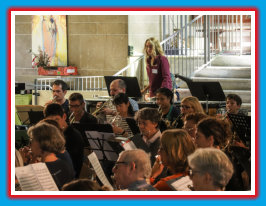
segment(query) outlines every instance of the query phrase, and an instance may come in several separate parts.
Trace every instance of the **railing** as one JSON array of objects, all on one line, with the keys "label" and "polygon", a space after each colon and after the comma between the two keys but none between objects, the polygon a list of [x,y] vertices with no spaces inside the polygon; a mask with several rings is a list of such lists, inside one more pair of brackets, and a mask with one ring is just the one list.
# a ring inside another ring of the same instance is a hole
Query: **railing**
[{"label": "railing", "polygon": [[193,20],[190,20],[191,16],[163,16],[163,36],[165,40],[161,44],[170,63],[171,72],[176,74],[177,73],[183,76],[188,77],[193,76],[194,72],[205,67],[210,64],[214,57],[221,54],[233,54],[235,55],[250,54],[250,42],[251,38],[250,33],[251,28],[250,21],[250,16],[234,15],[223,15],[221,16],[215,15],[196,16]]},{"label": "railing", "polygon": [[[191,16],[180,15],[178,16],[162,16],[163,20],[163,37],[167,37],[161,43],[162,46],[170,64],[171,73],[178,74],[187,77],[193,76],[194,72],[211,64],[212,59],[219,54],[235,54],[239,55],[246,54],[250,54],[250,25],[250,16],[234,15],[224,15],[220,16],[216,15],[208,16],[210,15],[198,16],[195,17]],[[103,76],[82,76],[80,77],[68,77],[46,78],[39,78],[35,80],[36,90],[50,90],[51,83],[56,79],[61,79],[68,83],[70,90],[85,90],[89,91],[106,90],[105,80]],[[115,74],[113,76],[135,76],[138,78],[141,89],[147,79],[144,78],[145,63],[143,54],[135,58],[135,60]],[[243,31],[247,31],[249,34],[244,35]],[[247,39],[244,46],[243,39]]]}]

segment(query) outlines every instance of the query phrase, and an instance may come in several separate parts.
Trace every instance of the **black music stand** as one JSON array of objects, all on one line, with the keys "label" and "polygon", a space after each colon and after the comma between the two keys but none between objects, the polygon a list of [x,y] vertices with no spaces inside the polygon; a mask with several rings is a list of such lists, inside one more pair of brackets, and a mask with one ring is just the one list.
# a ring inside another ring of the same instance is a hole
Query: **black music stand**
[{"label": "black music stand", "polygon": [[44,120],[44,116],[43,111],[32,111],[32,110],[28,112],[30,124],[35,124],[42,120],[43,118]]},{"label": "black music stand", "polygon": [[[229,112],[228,116],[229,118],[233,124],[233,128],[236,133],[243,143],[250,148],[251,144],[251,117],[249,116],[234,114],[230,114]],[[230,148],[233,152],[235,156],[238,160],[239,162],[246,171],[250,178],[251,172],[251,168],[250,155],[251,157],[250,149],[245,148],[237,146],[231,146]]]},{"label": "black music stand", "polygon": [[225,101],[225,96],[222,88],[219,82],[197,82],[190,81],[186,82],[191,93],[191,95],[196,97],[201,101],[206,101],[206,112],[208,115],[208,102],[211,101]]},{"label": "black music stand", "polygon": [[231,121],[233,124],[233,128],[236,132],[239,137],[246,145],[251,142],[251,117],[249,116],[244,115],[232,114],[228,113],[228,116]]},{"label": "black music stand", "polygon": [[[118,142],[112,142],[108,140],[114,136],[112,128],[113,127],[109,124],[89,124],[73,123],[75,124],[71,124],[82,133],[82,136],[86,138],[87,145],[87,147],[88,145],[90,150],[94,151],[101,164],[104,171],[108,179],[112,174],[112,169],[118,157],[120,151],[119,151],[114,147],[117,147]],[[111,181],[110,178],[109,181]]]},{"label": "black music stand", "polygon": [[128,97],[132,97],[137,98],[137,99],[142,97],[138,81],[136,77],[132,77],[116,76],[104,76],[105,81],[109,96],[110,96],[110,85],[113,80],[117,79],[121,79],[125,81],[126,87],[126,93]]}]

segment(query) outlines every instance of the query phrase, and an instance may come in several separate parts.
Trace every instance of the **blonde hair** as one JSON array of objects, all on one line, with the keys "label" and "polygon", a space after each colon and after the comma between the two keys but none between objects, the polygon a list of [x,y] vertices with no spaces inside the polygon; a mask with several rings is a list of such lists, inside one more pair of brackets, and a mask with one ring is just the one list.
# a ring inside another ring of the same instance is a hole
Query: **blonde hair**
[{"label": "blonde hair", "polygon": [[191,96],[187,97],[186,97],[182,99],[181,104],[183,103],[187,103],[190,104],[190,105],[193,109],[195,114],[196,113],[200,113],[204,114],[204,111],[202,106],[197,97]]},{"label": "blonde hair", "polygon": [[167,130],[163,132],[161,140],[161,145],[162,149],[166,152],[168,158],[169,164],[175,171],[176,172],[185,172],[188,168],[187,156],[191,154],[195,151],[195,147],[189,135],[186,130],[180,129],[170,129],[172,130]]},{"label": "blonde hair", "polygon": [[147,60],[149,57],[149,56],[146,50],[146,45],[148,41],[152,46],[152,55],[155,57],[159,55],[164,55],[163,49],[162,48],[158,40],[153,37],[148,38],[145,42],[144,47],[144,51],[146,58],[146,62]]}]

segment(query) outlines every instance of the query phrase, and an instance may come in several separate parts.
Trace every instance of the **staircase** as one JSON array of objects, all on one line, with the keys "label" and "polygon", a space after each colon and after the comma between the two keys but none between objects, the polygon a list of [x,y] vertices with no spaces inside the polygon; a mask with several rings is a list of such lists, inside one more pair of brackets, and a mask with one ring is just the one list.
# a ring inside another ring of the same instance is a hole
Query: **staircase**
[{"label": "staircase", "polygon": [[[207,67],[195,72],[194,77],[192,77],[192,81],[208,81],[212,82],[215,81],[219,81],[225,94],[225,96],[231,93],[238,94],[241,98],[243,103],[241,108],[246,109],[249,111],[251,110],[251,56],[249,55],[235,56],[223,55],[217,57],[212,61],[211,66],[207,66]],[[191,95],[188,89],[184,83],[178,90],[181,99],[187,96]]]}]

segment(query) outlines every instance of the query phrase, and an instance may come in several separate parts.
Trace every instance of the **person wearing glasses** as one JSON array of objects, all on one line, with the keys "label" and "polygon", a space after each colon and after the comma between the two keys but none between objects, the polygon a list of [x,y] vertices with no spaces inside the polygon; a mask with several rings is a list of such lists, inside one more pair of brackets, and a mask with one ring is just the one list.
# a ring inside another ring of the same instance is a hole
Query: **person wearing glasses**
[{"label": "person wearing glasses", "polygon": [[149,184],[148,184],[146,180],[150,177],[151,169],[151,165],[149,155],[144,151],[140,149],[137,149],[133,150],[127,150],[120,153],[118,159],[115,164],[112,170],[114,174],[114,180],[117,187],[117,189],[125,190],[126,189],[130,191],[156,191],[156,189]]},{"label": "person wearing glasses", "polygon": [[224,191],[228,183],[232,176],[234,171],[233,166],[231,162],[225,153],[218,149],[212,148],[199,148],[192,154],[188,156],[188,163],[190,168],[189,175],[193,183],[193,187],[195,191]]},{"label": "person wearing glasses", "polygon": [[85,104],[84,99],[82,94],[78,93],[72,93],[69,97],[69,108],[71,113],[69,117],[69,122],[72,123],[84,123],[97,124],[97,120],[96,117],[95,117],[88,112],[85,111]]},{"label": "person wearing glasses", "polygon": [[[191,139],[186,131],[182,129],[171,129],[163,132],[161,140],[161,144],[158,153],[160,155],[161,163],[164,166],[160,169],[163,169],[163,167],[167,167],[171,175],[161,178],[157,183],[153,185],[157,190],[164,191],[168,191],[172,190],[167,183],[167,181],[175,179],[183,176],[187,176],[188,168],[187,156],[191,154],[195,151],[195,147]],[[152,185],[156,177],[160,175],[161,170],[153,173],[150,179]]]},{"label": "person wearing glasses", "polygon": [[163,49],[162,48],[158,40],[153,37],[151,37],[145,41],[144,47],[144,51],[146,59],[146,68],[149,79],[149,85],[144,88],[141,92],[143,95],[149,88],[149,97],[154,97],[156,94],[157,89],[164,87],[170,89],[168,90],[172,90],[172,82],[170,72],[170,66],[168,60],[164,55]]},{"label": "person wearing glasses", "polygon": [[174,124],[175,128],[182,128],[184,124],[184,119],[187,114],[191,113],[195,113],[195,112],[204,114],[204,111],[202,106],[197,97],[192,96],[188,96],[188,97],[183,98],[181,102],[181,115],[177,118],[173,124]]}]

